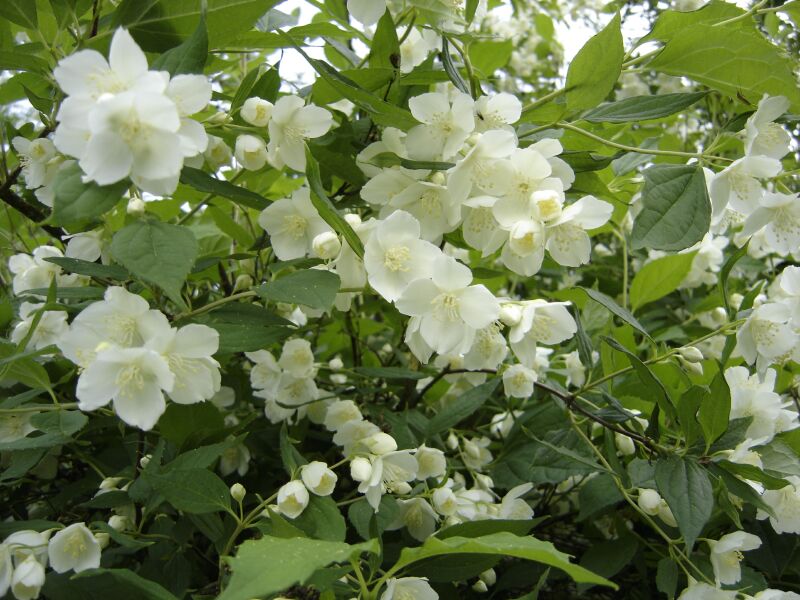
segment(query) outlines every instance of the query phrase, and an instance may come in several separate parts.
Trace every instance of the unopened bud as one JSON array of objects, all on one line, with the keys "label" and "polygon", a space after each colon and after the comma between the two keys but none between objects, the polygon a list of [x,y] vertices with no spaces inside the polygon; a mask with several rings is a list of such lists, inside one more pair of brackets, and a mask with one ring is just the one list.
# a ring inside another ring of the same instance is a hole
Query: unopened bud
[{"label": "unopened bud", "polygon": [[94,537],[98,543],[101,549],[105,549],[109,545],[110,541],[110,535],[105,532],[98,532],[94,534]]},{"label": "unopened bud", "polygon": [[266,127],[271,118],[274,106],[271,102],[258,97],[251,97],[244,102],[241,108],[240,115],[244,121],[254,126],[261,127]]},{"label": "unopened bud", "polygon": [[444,186],[446,181],[446,178],[444,174],[440,172],[435,172],[431,177],[431,182],[435,184],[435,185]]},{"label": "unopened bud", "polygon": [[391,482],[388,486],[393,493],[400,495],[405,495],[410,493],[412,489],[409,483],[401,481]]},{"label": "unopened bud", "polygon": [[478,593],[484,593],[488,592],[488,588],[487,584],[483,581],[482,580],[478,580],[477,582],[472,585],[472,590]]},{"label": "unopened bud", "polygon": [[507,326],[512,327],[520,323],[522,316],[522,310],[520,306],[515,304],[504,304],[501,308],[499,316],[500,321]]},{"label": "unopened bud", "polygon": [[344,367],[344,363],[340,357],[335,357],[328,362],[328,367],[334,371],[342,369]]},{"label": "unopened bud", "polygon": [[629,436],[619,433],[615,433],[615,443],[618,449],[623,456],[629,456],[635,454],[636,451],[634,442]]},{"label": "unopened bud", "polygon": [[652,489],[639,489],[639,493],[637,502],[642,511],[646,514],[653,516],[658,514],[662,499],[658,492]]},{"label": "unopened bud", "polygon": [[207,122],[211,124],[215,124],[215,125],[227,123],[230,119],[230,115],[228,113],[220,111],[208,118]]},{"label": "unopened bud", "polygon": [[451,450],[455,450],[459,447],[459,442],[457,436],[451,432],[448,437],[446,441],[446,446]]},{"label": "unopened bud", "polygon": [[352,459],[350,465],[350,473],[353,480],[357,482],[363,482],[369,479],[372,473],[372,465],[370,461],[363,457],[357,457]]},{"label": "unopened bud", "polygon": [[317,257],[326,260],[330,260],[336,258],[341,250],[341,242],[337,234],[331,231],[326,231],[315,236],[312,242],[312,248]]},{"label": "unopened bud", "polygon": [[237,503],[241,503],[244,498],[246,494],[246,490],[244,486],[239,483],[234,483],[230,488],[230,495]]},{"label": "unopened bud", "polygon": [[234,288],[234,292],[243,291],[249,290],[253,285],[253,281],[252,277],[248,274],[240,274],[235,281]]},{"label": "unopened bud", "polygon": [[130,524],[130,520],[126,517],[121,515],[112,515],[108,521],[108,525],[115,530],[120,532],[124,531],[129,528]]},{"label": "unopened bud", "polygon": [[152,457],[151,454],[146,454],[140,459],[139,463],[141,468],[143,468],[143,469],[147,467]]},{"label": "unopened bud", "polygon": [[358,214],[349,213],[344,215],[345,221],[353,228],[357,227],[363,222]]},{"label": "unopened bud", "polygon": [[364,445],[367,447],[372,454],[383,455],[397,450],[397,443],[392,436],[383,432],[378,432],[363,440]]},{"label": "unopened bud", "polygon": [[492,568],[490,568],[480,574],[479,578],[489,586],[496,584],[497,576],[495,570]]},{"label": "unopened bud", "polygon": [[704,357],[701,351],[697,348],[693,346],[687,346],[678,349],[678,353],[682,358],[688,362],[693,363],[698,363],[704,360]]},{"label": "unopened bud", "polygon": [[134,216],[140,216],[144,214],[145,210],[145,202],[141,198],[134,196],[129,199],[126,210],[127,214]]}]

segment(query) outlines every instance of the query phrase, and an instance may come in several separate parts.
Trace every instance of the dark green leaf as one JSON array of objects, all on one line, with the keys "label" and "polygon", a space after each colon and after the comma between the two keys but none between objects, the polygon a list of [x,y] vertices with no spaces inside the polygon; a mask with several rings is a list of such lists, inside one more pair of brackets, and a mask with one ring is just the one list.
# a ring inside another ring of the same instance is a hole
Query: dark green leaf
[{"label": "dark green leaf", "polygon": [[22,27],[34,30],[38,28],[38,19],[36,2],[32,0],[3,0],[0,4],[0,16]]},{"label": "dark green leaf", "polygon": [[190,37],[178,46],[163,53],[151,66],[151,70],[161,70],[168,71],[171,75],[186,74],[202,74],[208,55],[208,38],[205,21],[201,14],[198,25]]},{"label": "dark green leaf", "polygon": [[675,408],[672,404],[670,397],[664,385],[661,381],[639,357],[617,341],[611,338],[603,337],[603,341],[616,350],[623,353],[627,356],[632,367],[643,384],[649,393],[653,395],[656,402],[662,411],[671,416],[675,416]]},{"label": "dark green leaf", "polygon": [[453,62],[450,54],[448,41],[446,36],[442,36],[442,49],[439,56],[445,71],[453,84],[458,90],[466,94],[470,94],[470,89]]},{"label": "dark green leaf", "polygon": [[122,267],[115,265],[106,265],[73,258],[67,257],[53,257],[44,259],[47,261],[56,264],[68,272],[92,277],[112,279],[122,281],[126,280],[130,277],[129,273]]},{"label": "dark green leaf", "polygon": [[195,514],[200,514],[230,510],[230,496],[228,486],[216,475],[209,470],[197,468],[171,471],[167,474],[145,472],[142,476],[153,488],[160,495],[177,510]]},{"label": "dark green leaf", "polygon": [[283,302],[293,304],[301,304],[313,308],[327,310],[332,306],[340,286],[340,278],[333,272],[317,269],[308,269],[291,273],[273,281],[264,284],[257,289],[259,297],[276,302]]},{"label": "dark green leaf", "polygon": [[448,405],[437,413],[428,423],[427,435],[432,436],[442,432],[454,426],[474,413],[485,404],[500,382],[500,378],[495,377],[486,382],[475,387],[462,394],[458,400]]},{"label": "dark green leaf", "polygon": [[129,184],[126,180],[107,186],[100,186],[93,182],[84,183],[82,171],[77,162],[59,171],[53,184],[54,188],[54,205],[52,214],[49,221],[57,225],[63,225],[88,221],[99,217],[114,207],[122,198]]},{"label": "dark green leaf", "polygon": [[710,384],[710,392],[699,408],[698,420],[703,432],[707,449],[727,430],[729,422],[731,403],[730,391],[722,371],[719,371]]},{"label": "dark green leaf", "polygon": [[609,122],[613,123],[636,122],[666,117],[687,108],[706,96],[709,92],[694,92],[690,93],[681,93],[663,94],[648,96],[637,96],[602,105],[583,115],[582,119],[591,122]]},{"label": "dark green leaf", "polygon": [[178,598],[156,583],[142,577],[127,569],[106,569],[101,568],[88,570],[77,574],[71,573],[57,574],[53,572],[48,575],[43,591],[45,597],[54,600],[106,600],[111,597],[117,600],[178,600]]},{"label": "dark green leaf", "polygon": [[691,548],[710,517],[714,506],[713,491],[708,475],[704,468],[692,459],[673,456],[668,458],[659,460],[656,464],[655,478],[659,492],[666,501],[677,522],[687,548]]},{"label": "dark green leaf", "polygon": [[612,298],[596,290],[583,287],[576,288],[584,291],[590,298],[603,306],[612,313],[634,328],[644,335],[647,339],[652,340],[652,339],[641,323],[627,310],[618,305]]},{"label": "dark green leaf", "polygon": [[631,306],[634,311],[641,306],[659,299],[675,291],[690,271],[697,252],[671,255],[662,257],[647,263],[636,274],[631,284],[630,293]]},{"label": "dark green leaf", "polygon": [[256,193],[224,180],[214,178],[201,170],[189,167],[184,167],[180,177],[181,183],[188,185],[199,191],[209,193],[227,198],[245,207],[261,210],[269,206],[269,202],[262,196]]},{"label": "dark green leaf", "polygon": [[379,20],[373,37],[369,59],[369,65],[371,68],[380,67],[392,69],[398,69],[400,65],[400,50],[396,27],[391,14],[387,9]]},{"label": "dark green leaf", "polygon": [[354,371],[363,376],[369,378],[396,380],[414,380],[423,379],[429,376],[428,374],[420,371],[415,371],[400,367],[355,367]]},{"label": "dark green leaf", "polygon": [[658,590],[666,595],[671,600],[675,598],[678,583],[679,573],[679,569],[676,563],[670,558],[665,557],[659,561],[657,566],[656,581],[656,586]]},{"label": "dark green leaf", "polygon": [[642,194],[642,209],[635,219],[631,236],[633,249],[645,248],[670,251],[683,250],[702,240],[710,227],[711,208],[703,169],[696,165],[658,165],[644,171],[645,182]]}]

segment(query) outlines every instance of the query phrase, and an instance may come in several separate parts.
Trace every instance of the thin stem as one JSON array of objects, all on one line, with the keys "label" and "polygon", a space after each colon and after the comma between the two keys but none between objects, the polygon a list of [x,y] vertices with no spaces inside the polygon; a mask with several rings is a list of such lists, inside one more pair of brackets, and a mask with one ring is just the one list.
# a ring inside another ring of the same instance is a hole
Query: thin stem
[{"label": "thin stem", "polygon": [[556,122],[554,126],[572,131],[605,145],[629,152],[633,152],[643,154],[678,157],[690,159],[698,159],[702,158],[710,160],[718,160],[732,162],[732,159],[716,156],[712,156],[699,153],[692,153],[676,151],[642,148],[621,144],[601,137],[581,128],[566,122]]},{"label": "thin stem", "polygon": [[7,409],[0,409],[0,414],[23,414],[33,412],[43,412],[67,410],[78,408],[78,403],[60,403],[62,404],[50,405],[41,405]]},{"label": "thin stem", "polygon": [[212,302],[201,307],[175,316],[174,320],[178,320],[201,314],[225,304],[244,298],[257,296],[257,292],[251,290],[237,293]]},{"label": "thin stem", "polygon": [[749,17],[757,13],[759,9],[765,5],[769,0],[761,0],[752,6],[749,10],[742,14],[713,24],[712,26],[715,27],[721,26],[736,22],[747,19]]},{"label": "thin stem", "polygon": [[523,107],[522,114],[525,114],[554,99],[566,93],[566,88],[561,88],[551,92],[532,102]]}]

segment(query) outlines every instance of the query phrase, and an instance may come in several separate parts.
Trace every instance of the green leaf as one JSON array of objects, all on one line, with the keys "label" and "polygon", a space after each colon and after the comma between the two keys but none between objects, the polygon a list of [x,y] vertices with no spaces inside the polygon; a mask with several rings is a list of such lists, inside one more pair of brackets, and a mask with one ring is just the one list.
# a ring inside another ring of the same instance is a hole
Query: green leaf
[{"label": "green leaf", "polygon": [[496,70],[505,67],[508,63],[511,57],[514,46],[513,41],[509,39],[500,41],[491,40],[474,42],[469,45],[468,53],[471,61],[474,68],[487,77],[491,77]]},{"label": "green leaf", "polygon": [[659,299],[675,291],[690,271],[696,252],[679,254],[662,257],[646,264],[643,268],[638,271],[631,284],[630,294],[631,306],[634,311],[641,306]]},{"label": "green leaf", "polygon": [[765,94],[787,96],[795,110],[800,109],[800,91],[793,69],[793,63],[779,48],[772,44],[753,28],[746,28],[736,23],[695,23],[679,30],[667,42],[663,50],[649,63],[647,67],[670,75],[687,77],[734,98],[741,94],[754,104]]},{"label": "green leaf", "polygon": [[440,60],[450,80],[457,89],[463,93],[470,95],[470,88],[453,62],[450,52],[448,42],[446,36],[442,36],[442,49],[439,54]]},{"label": "green leaf", "polygon": [[576,112],[597,106],[612,90],[621,72],[624,52],[620,17],[618,12],[607,26],[584,45],[572,61],[569,67],[566,80],[566,104],[569,111]]},{"label": "green leaf", "polygon": [[308,505],[300,516],[292,520],[292,524],[306,533],[310,538],[337,542],[341,542],[345,540],[347,527],[344,518],[335,502],[330,496],[324,497],[316,496],[312,494]]},{"label": "green leaf", "polygon": [[230,495],[228,486],[216,475],[207,469],[193,468],[191,469],[172,470],[168,474],[144,472],[142,476],[148,484],[170,504],[176,509],[187,513],[200,514],[230,510]]},{"label": "green leaf", "polygon": [[703,171],[699,165],[658,165],[644,171],[645,184],[642,193],[642,209],[635,219],[631,236],[632,249],[644,248],[669,251],[683,250],[702,240],[710,227],[711,207]]},{"label": "green leaf", "polygon": [[700,434],[701,430],[697,414],[698,410],[703,403],[705,403],[709,395],[708,390],[702,386],[694,385],[682,393],[677,403],[677,410],[678,418],[685,440],[686,447],[691,447]]},{"label": "green leaf", "polygon": [[369,163],[382,168],[397,166],[402,166],[403,168],[417,170],[432,170],[445,171],[455,166],[455,163],[432,161],[423,161],[413,160],[401,157],[392,152],[383,152],[376,155],[369,160]]},{"label": "green leaf", "polygon": [[754,481],[763,484],[766,489],[775,490],[780,490],[791,484],[787,480],[770,475],[757,466],[743,463],[736,463],[723,460],[715,462],[723,470],[743,479]]},{"label": "green leaf", "polygon": [[72,411],[61,410],[35,414],[30,418],[30,423],[39,430],[45,433],[51,433],[69,437],[83,428],[88,421],[88,417],[79,411]]},{"label": "green leaf", "polygon": [[31,0],[3,0],[0,4],[0,16],[16,24],[29,29],[38,29],[38,19],[36,2]]},{"label": "green leaf", "polygon": [[225,427],[222,415],[215,405],[210,402],[203,402],[188,405],[169,403],[164,413],[159,419],[158,424],[161,435],[167,440],[173,443],[180,448],[188,438],[220,432]]},{"label": "green leaf", "polygon": [[675,598],[678,583],[679,573],[678,565],[670,558],[666,557],[660,560],[657,566],[656,579],[656,586],[659,591],[667,596],[671,600]]},{"label": "green leaf", "polygon": [[286,589],[296,584],[301,585],[319,569],[333,563],[347,562],[351,557],[355,557],[364,552],[377,553],[377,544],[373,541],[352,545],[344,543],[300,538],[281,539],[265,535],[262,539],[247,541],[240,545],[235,557],[227,559],[232,571],[230,582],[217,600],[250,600],[255,597],[265,597]]},{"label": "green leaf", "polygon": [[393,380],[417,380],[426,378],[430,375],[420,371],[416,371],[400,367],[355,367],[353,370],[360,375],[369,378]]},{"label": "green leaf", "polygon": [[656,463],[655,478],[658,490],[667,503],[676,520],[687,547],[691,548],[710,517],[714,506],[713,491],[707,472],[694,459],[671,456]]},{"label": "green leaf", "polygon": [[483,406],[498,386],[500,378],[496,377],[471,389],[459,397],[458,401],[450,403],[436,414],[428,423],[427,434],[432,436],[447,430],[470,416]]},{"label": "green leaf", "polygon": [[296,271],[273,281],[264,284],[257,289],[258,294],[262,298],[276,302],[283,302],[293,304],[301,304],[313,308],[326,310],[332,306],[340,286],[340,278],[335,273],[319,269],[308,269],[300,271]]},{"label": "green leaf", "polygon": [[751,486],[743,481],[737,476],[720,467],[712,462],[709,466],[710,472],[719,478],[724,485],[727,491],[755,507],[769,514],[774,516],[774,512],[772,508],[764,502],[760,494],[755,491]]},{"label": "green leaf", "polygon": [[114,207],[122,198],[129,184],[126,180],[107,186],[100,186],[93,182],[82,182],[83,173],[77,162],[60,170],[56,176],[54,183],[54,202],[53,211],[49,221],[56,225],[63,225],[88,221],[99,217]]},{"label": "green leaf", "polygon": [[672,403],[669,395],[664,385],[661,381],[639,357],[624,346],[612,338],[606,337],[602,337],[603,341],[616,350],[626,355],[633,369],[642,383],[655,400],[658,405],[668,416],[675,416],[675,408]]},{"label": "green leaf", "polygon": [[168,72],[172,75],[185,74],[202,74],[208,55],[208,37],[205,20],[201,14],[198,25],[190,37],[178,46],[163,53],[151,66],[150,70],[163,70]]},{"label": "green leaf", "polygon": [[380,536],[396,519],[399,509],[397,501],[389,495],[384,495],[381,499],[377,514],[366,500],[362,498],[351,504],[348,509],[348,519],[355,529],[359,536],[366,540],[370,539],[374,536]]},{"label": "green leaf", "polygon": [[261,210],[269,206],[269,202],[261,195],[224,180],[215,178],[201,170],[190,167],[184,167],[181,172],[180,181],[199,191],[225,197],[240,205],[250,208]]},{"label": "green leaf", "polygon": [[47,61],[34,54],[24,52],[21,50],[0,50],[0,69],[15,71],[27,71],[44,73],[51,69]]},{"label": "green leaf", "polygon": [[580,486],[579,493],[579,503],[580,509],[578,520],[582,521],[617,503],[625,501],[615,482],[614,476],[606,474],[599,474]]},{"label": "green leaf", "polygon": [[484,536],[501,532],[508,532],[518,536],[525,536],[540,522],[548,517],[539,517],[528,520],[502,519],[495,519],[472,521],[468,521],[445,527],[434,533],[435,537],[441,539],[445,539],[453,537],[472,538]]},{"label": "green leaf", "polygon": [[179,600],[175,596],[155,582],[146,579],[127,569],[107,569],[99,568],[87,570],[77,574],[71,572],[62,574],[50,573],[43,588],[44,596],[53,600],[106,600],[111,597],[117,600]]},{"label": "green leaf", "polygon": [[710,384],[710,392],[699,408],[698,420],[703,432],[707,450],[728,428],[731,406],[731,396],[730,391],[722,371],[719,371]]},{"label": "green leaf", "polygon": [[[610,540],[594,544],[581,557],[580,564],[591,571],[606,577],[612,577],[618,573],[633,560],[638,549],[638,542],[633,535],[621,535],[616,539]],[[583,590],[591,586],[581,585],[578,589]]]},{"label": "green leaf", "polygon": [[614,102],[601,105],[582,116],[583,120],[597,123],[606,122],[613,123],[636,122],[666,117],[676,113],[694,104],[709,93],[701,90],[701,92],[664,94],[649,96],[638,96],[624,99]]},{"label": "green leaf", "polygon": [[123,281],[130,277],[129,273],[122,267],[115,265],[106,265],[68,257],[50,257],[43,260],[53,263],[59,266],[67,272],[94,277],[112,279]]},{"label": "green leaf", "polygon": [[306,176],[311,192],[310,196],[312,203],[320,215],[333,230],[342,236],[353,251],[358,257],[363,259],[364,249],[361,240],[349,224],[338,212],[328,197],[321,180],[318,163],[308,148],[306,146],[306,157],[307,163]]},{"label": "green leaf", "polygon": [[591,299],[600,304],[612,313],[637,330],[645,336],[648,340],[652,339],[642,324],[626,309],[621,307],[610,297],[596,290],[583,287],[579,287],[575,289],[583,290]]},{"label": "green leaf", "polygon": [[395,70],[399,68],[400,64],[400,50],[396,27],[393,19],[388,9],[379,20],[372,41],[369,59],[369,66],[372,68],[387,68]]},{"label": "green leaf", "polygon": [[398,562],[389,571],[393,573],[414,563],[437,556],[454,555],[472,555],[477,554],[519,558],[537,562],[561,569],[577,582],[604,585],[617,589],[616,585],[584,568],[569,561],[569,555],[560,552],[550,543],[531,537],[522,537],[506,532],[501,532],[475,538],[451,537],[442,540],[436,537],[430,537],[419,547],[402,549]]},{"label": "green leaf", "polygon": [[152,220],[139,220],[125,227],[114,235],[111,246],[111,253],[115,260],[127,269],[135,276],[160,287],[177,304],[183,308],[184,302],[180,293],[183,285],[194,264],[198,251],[198,245],[193,233],[188,228]]},{"label": "green leaf", "polygon": [[739,248],[732,254],[728,257],[720,271],[719,278],[719,288],[723,303],[729,316],[733,316],[729,302],[727,291],[727,283],[731,272],[737,262],[747,254],[749,246],[749,239]]}]

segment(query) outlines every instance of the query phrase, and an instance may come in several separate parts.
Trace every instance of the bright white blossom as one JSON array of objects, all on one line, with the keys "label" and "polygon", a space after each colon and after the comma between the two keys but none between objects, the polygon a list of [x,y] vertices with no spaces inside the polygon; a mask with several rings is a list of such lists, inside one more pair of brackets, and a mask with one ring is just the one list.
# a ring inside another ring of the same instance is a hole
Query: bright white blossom
[{"label": "bright white blossom", "polygon": [[310,198],[310,190],[304,187],[293,192],[292,197],[279,200],[274,202],[259,214],[258,223],[268,232],[275,253],[280,260],[289,260],[305,256],[313,250],[313,240],[323,232],[330,231],[330,227],[319,215]]},{"label": "bright white blossom", "polygon": [[57,532],[49,541],[48,552],[50,564],[57,573],[62,573],[72,570],[76,573],[89,569],[100,567],[101,550],[100,545],[90,530],[82,523],[75,523]]}]

